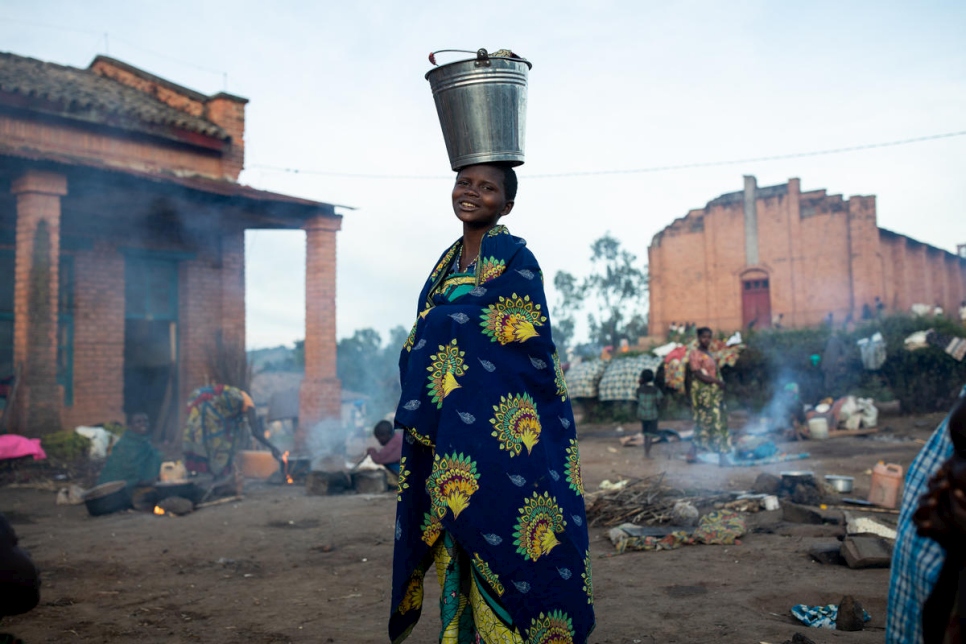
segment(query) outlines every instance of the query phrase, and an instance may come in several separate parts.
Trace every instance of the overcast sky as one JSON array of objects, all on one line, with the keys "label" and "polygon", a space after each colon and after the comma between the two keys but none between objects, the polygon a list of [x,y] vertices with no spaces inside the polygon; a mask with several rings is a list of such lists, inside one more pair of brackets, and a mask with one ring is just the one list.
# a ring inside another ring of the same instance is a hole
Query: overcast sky
[{"label": "overcast sky", "polygon": [[[966,130],[966,2],[938,2],[634,1],[473,3],[373,1],[343,2],[0,0],[0,50],[84,68],[101,52],[208,95],[225,89],[248,98],[244,181],[256,187],[347,206],[338,243],[338,336],[371,326],[385,337],[392,326],[412,324],[419,289],[439,253],[461,233],[449,201],[452,178],[426,74],[430,50],[508,47],[531,61],[526,153],[516,207],[504,223],[528,241],[549,278],[559,270],[587,272],[590,241],[610,231],[645,263],[651,237],[674,219],[724,193],[742,190],[742,174],[755,174],[761,187],[800,177],[803,190],[826,188],[830,194],[876,195],[879,225],[951,251],[966,238],[966,136],[840,154],[666,171],[605,175],[537,177],[589,171],[629,170],[754,158],[887,142]],[[304,336],[304,232],[250,232],[247,237],[248,341],[250,348],[289,343]]]}]

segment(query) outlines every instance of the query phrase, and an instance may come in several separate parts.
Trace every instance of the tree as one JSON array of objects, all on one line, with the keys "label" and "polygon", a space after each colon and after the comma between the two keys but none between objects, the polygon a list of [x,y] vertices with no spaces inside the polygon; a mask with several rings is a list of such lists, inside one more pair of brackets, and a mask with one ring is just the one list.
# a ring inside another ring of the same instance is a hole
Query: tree
[{"label": "tree", "polygon": [[409,333],[401,327],[391,329],[389,342],[383,347],[381,337],[378,332],[370,328],[357,330],[351,337],[340,340],[337,346],[337,373],[344,389],[364,394],[370,398],[370,414],[378,417],[395,409],[401,391],[398,373],[398,361],[399,353]]},{"label": "tree", "polygon": [[568,342],[572,339],[575,316],[580,310],[587,310],[590,341],[617,347],[623,338],[634,344],[638,338],[647,334],[647,324],[643,306],[648,280],[646,269],[636,266],[637,257],[621,247],[620,242],[608,233],[591,244],[591,273],[580,280],[568,272],[560,271],[555,275],[554,284],[560,296],[559,302],[554,311],[557,326],[569,331]]}]

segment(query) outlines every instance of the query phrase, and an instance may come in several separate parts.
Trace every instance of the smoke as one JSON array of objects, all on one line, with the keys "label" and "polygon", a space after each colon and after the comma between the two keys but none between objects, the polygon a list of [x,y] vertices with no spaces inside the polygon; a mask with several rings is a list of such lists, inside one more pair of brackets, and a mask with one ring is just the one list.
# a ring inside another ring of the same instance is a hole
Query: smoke
[{"label": "smoke", "polygon": [[310,460],[310,466],[313,471],[342,471],[350,469],[365,453],[365,445],[368,439],[365,429],[354,423],[348,424],[339,419],[331,418],[320,421],[306,431],[305,449]]}]

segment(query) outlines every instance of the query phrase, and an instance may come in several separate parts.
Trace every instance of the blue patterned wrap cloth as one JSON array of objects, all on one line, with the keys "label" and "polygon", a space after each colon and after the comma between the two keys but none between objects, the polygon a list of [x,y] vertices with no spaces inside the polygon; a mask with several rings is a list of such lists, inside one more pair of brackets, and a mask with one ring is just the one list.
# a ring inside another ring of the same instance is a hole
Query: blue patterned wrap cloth
[{"label": "blue patterned wrap cloth", "polygon": [[527,643],[585,642],[595,624],[589,548],[575,422],[551,331],[541,269],[524,241],[497,225],[482,240],[473,290],[451,301],[435,292],[461,247],[460,239],[441,256],[420,294],[417,319],[399,359],[402,393],[394,422],[406,432],[402,455],[395,534],[393,585],[389,631],[391,641],[403,641],[418,621],[422,607],[424,574],[432,564],[432,547],[445,531],[467,552]]}]

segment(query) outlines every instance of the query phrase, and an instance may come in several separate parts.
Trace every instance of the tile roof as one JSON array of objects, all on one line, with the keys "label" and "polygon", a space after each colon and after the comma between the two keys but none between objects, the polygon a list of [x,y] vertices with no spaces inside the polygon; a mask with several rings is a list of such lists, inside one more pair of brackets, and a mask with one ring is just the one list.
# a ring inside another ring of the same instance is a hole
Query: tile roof
[{"label": "tile roof", "polygon": [[19,98],[16,104],[29,110],[81,121],[162,135],[171,128],[196,133],[226,142],[229,138],[228,133],[221,127],[203,118],[176,109],[146,93],[100,75],[90,70],[70,67],[0,51],[0,95],[7,94]]}]

